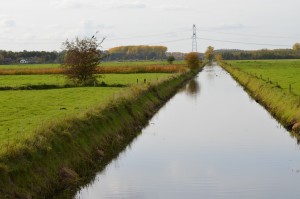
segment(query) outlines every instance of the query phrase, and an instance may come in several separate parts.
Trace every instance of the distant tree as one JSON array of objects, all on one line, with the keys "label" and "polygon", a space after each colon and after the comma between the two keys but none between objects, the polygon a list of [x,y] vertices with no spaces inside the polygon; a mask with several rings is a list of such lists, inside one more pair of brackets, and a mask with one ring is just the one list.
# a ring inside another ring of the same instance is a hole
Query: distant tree
[{"label": "distant tree", "polygon": [[200,61],[198,53],[193,52],[186,54],[185,59],[185,60],[187,64],[190,69],[195,69],[199,67],[201,63],[201,59]]},{"label": "distant tree", "polygon": [[175,62],[175,57],[171,55],[172,56],[169,56],[168,55],[167,60],[169,64],[173,64],[174,60]]},{"label": "distant tree", "polygon": [[2,64],[4,60],[4,57],[1,53],[0,55],[0,64]]},{"label": "distant tree", "polygon": [[214,47],[210,46],[209,46],[206,51],[205,54],[205,58],[210,62],[212,62],[214,58]]},{"label": "distant tree", "polygon": [[222,55],[220,54],[216,54],[218,55],[215,55],[216,60],[218,61],[222,61],[223,59]]},{"label": "distant tree", "polygon": [[284,49],[266,50],[268,49],[256,50],[248,51],[232,49],[223,49],[221,50],[216,50],[215,53],[220,54],[224,60],[251,60],[270,59],[300,59],[300,51],[295,50],[291,49]]},{"label": "distant tree", "polygon": [[293,46],[293,50],[298,51],[300,50],[300,43],[295,43]]},{"label": "distant tree", "polygon": [[165,59],[166,57],[167,47],[163,46],[122,46],[118,47],[115,47],[108,50],[108,51],[110,55],[110,60],[121,60],[119,59],[127,60],[131,60],[135,59],[140,60],[148,60],[161,59]]},{"label": "distant tree", "polygon": [[70,41],[66,40],[63,44],[64,49],[65,53],[64,62],[62,66],[65,70],[66,74],[74,83],[82,85],[86,85],[94,83],[96,80],[95,75],[97,66],[100,64],[103,58],[103,52],[99,49],[104,39],[100,42],[98,42],[97,38],[94,36],[90,38],[79,39],[78,36],[74,41]]}]

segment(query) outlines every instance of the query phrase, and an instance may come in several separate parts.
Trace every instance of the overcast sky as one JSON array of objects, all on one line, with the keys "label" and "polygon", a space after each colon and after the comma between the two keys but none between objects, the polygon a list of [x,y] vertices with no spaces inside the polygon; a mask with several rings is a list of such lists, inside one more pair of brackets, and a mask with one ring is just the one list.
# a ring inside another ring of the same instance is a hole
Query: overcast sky
[{"label": "overcast sky", "polygon": [[[204,51],[209,44],[217,49],[230,48],[238,49],[289,48],[296,42],[300,42],[300,0],[179,0],[1,0],[0,15],[0,49],[17,51],[26,50],[61,50],[61,43],[67,38],[71,39],[77,37],[91,36],[99,30],[98,38],[107,37],[102,47],[106,49],[122,45],[133,45],[150,44],[164,45],[168,47],[169,51],[191,52],[192,27],[195,23],[197,27],[198,45],[199,51]],[[260,44],[264,45],[255,45],[251,43]]]}]

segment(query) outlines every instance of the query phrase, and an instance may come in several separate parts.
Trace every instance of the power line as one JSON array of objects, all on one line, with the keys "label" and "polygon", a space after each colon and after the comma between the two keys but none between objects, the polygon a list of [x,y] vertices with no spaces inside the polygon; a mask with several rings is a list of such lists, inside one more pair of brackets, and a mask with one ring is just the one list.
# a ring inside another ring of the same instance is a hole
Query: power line
[{"label": "power line", "polygon": [[[274,44],[264,43],[257,43],[245,42],[226,40],[222,40],[209,38],[205,38],[201,37],[201,38],[197,37],[197,35],[196,30],[201,31],[216,33],[224,34],[237,35],[247,36],[260,37],[270,37],[279,38],[281,37],[279,36],[269,36],[265,35],[247,34],[230,33],[226,32],[222,32],[214,31],[199,29],[194,25],[193,28],[193,32],[192,51],[197,51],[197,39],[203,40],[220,42],[229,43],[241,44],[250,45],[267,46],[288,47],[292,47],[289,45]],[[156,36],[160,36],[164,35],[181,33],[185,32],[189,32],[192,30],[191,29],[187,30],[169,32],[154,34],[144,35],[140,35],[129,37],[121,38],[109,39],[106,40],[110,41],[120,40],[133,39],[144,38]],[[155,42],[144,45],[149,45],[160,44],[177,42],[190,40],[192,38],[184,38],[180,39]],[[27,43],[31,43],[44,41],[44,43],[52,42],[55,40],[47,39],[34,39],[36,40],[26,41],[20,41],[18,42]],[[3,43],[10,43],[13,41],[3,41],[5,42],[0,42]],[[283,37],[283,35],[281,38],[291,38],[289,37]]]},{"label": "power line", "polygon": [[144,38],[156,36],[160,36],[174,34],[186,32],[190,32],[190,30],[186,30],[182,31],[170,32],[155,34],[143,35],[139,35],[130,37],[118,38],[114,38],[110,39],[111,41],[118,40],[122,40],[133,39]]},{"label": "power line", "polygon": [[184,39],[171,40],[159,42],[147,44],[144,45],[152,45],[159,44],[170,43],[182,41],[186,41],[192,39],[190,38],[182,38]]},{"label": "power line", "polygon": [[221,40],[206,38],[199,38],[198,36],[198,39],[210,41],[214,41],[228,43],[235,43],[240,44],[253,45],[268,46],[286,47],[291,47],[288,45],[272,44],[260,43],[243,42],[236,41],[222,40]]},{"label": "power line", "polygon": [[193,25],[193,29],[192,44],[192,52],[197,52],[197,38],[196,29],[197,31],[196,25]]},{"label": "power line", "polygon": [[197,28],[198,31],[202,32],[206,32],[222,34],[232,35],[243,36],[249,36],[263,38],[269,38],[286,39],[300,39],[299,37],[289,36],[284,36],[268,35],[257,34],[247,33],[233,33],[229,32],[215,31],[203,29],[199,29]]}]

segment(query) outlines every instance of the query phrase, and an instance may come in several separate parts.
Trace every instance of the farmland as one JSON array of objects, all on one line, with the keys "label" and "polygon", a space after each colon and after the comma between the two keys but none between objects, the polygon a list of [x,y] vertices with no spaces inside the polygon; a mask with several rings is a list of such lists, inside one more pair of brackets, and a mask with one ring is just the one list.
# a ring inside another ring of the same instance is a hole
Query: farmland
[{"label": "farmland", "polygon": [[[127,67],[146,66],[152,66],[159,65],[168,66],[169,64],[165,61],[128,61],[124,62],[118,61],[114,61],[110,62],[103,62],[101,63],[101,67],[120,67],[118,66]],[[60,64],[15,64],[13,65],[0,65],[0,70],[3,69],[28,69],[47,68],[59,68],[60,66]],[[182,61],[176,61],[172,64],[177,65],[182,65],[185,63]]]},{"label": "farmland", "polygon": [[[169,73],[186,72],[186,68],[183,62],[176,62],[171,65],[163,62],[124,62],[126,63],[118,62],[106,62],[101,64],[101,66],[97,67],[97,73],[101,74],[121,73],[121,74],[126,73]],[[0,75],[28,75],[63,74],[65,70],[58,64],[25,64],[23,65],[0,65]]]},{"label": "farmland", "polygon": [[2,149],[7,142],[12,142],[9,144],[18,143],[26,138],[30,138],[34,134],[34,130],[38,127],[46,124],[52,121],[61,119],[69,116],[87,111],[89,108],[108,101],[112,96],[120,90],[119,88],[71,88],[67,89],[57,89],[33,91],[1,91],[0,100],[1,100],[0,119],[0,145]]},{"label": "farmland", "polygon": [[[202,69],[190,70],[181,64],[180,68],[185,68],[182,72],[176,71],[156,73],[152,70],[158,66],[137,65],[139,66],[124,66],[124,68],[144,68],[151,67],[151,72],[139,71],[132,73],[123,70],[121,66],[109,67],[118,73],[111,73],[97,74],[97,79],[99,83],[89,86],[71,85],[71,87],[65,87],[69,80],[62,74],[45,74],[41,75],[29,73],[25,75],[0,75],[0,87],[10,87],[0,91],[0,98],[2,105],[0,109],[0,174],[1,178],[0,185],[0,192],[9,195],[18,195],[21,199],[30,195],[38,198],[41,194],[54,194],[58,191],[69,187],[76,187],[85,181],[77,181],[77,175],[88,180],[90,175],[105,165],[130,143],[139,133],[149,120],[170,97],[174,95],[187,81],[195,76]],[[65,178],[62,172],[67,171],[75,172],[75,176],[69,176]],[[171,65],[160,65],[159,70],[171,67]],[[56,85],[57,87],[35,87],[39,85]],[[23,90],[22,86],[28,86],[28,89]],[[13,69],[17,71],[23,69]],[[12,185],[8,183],[13,181]]]},{"label": "farmland", "polygon": [[[70,82],[62,75],[4,75],[0,77],[0,87],[18,87],[32,85],[53,85],[62,86]],[[120,85],[131,85],[139,83],[143,83],[144,79],[148,82],[154,81],[161,78],[165,77],[172,76],[172,74],[162,73],[139,73],[135,74],[107,74],[99,75],[97,79],[100,83],[104,82],[109,85],[119,84]]]},{"label": "farmland", "polygon": [[258,61],[226,61],[230,64],[235,68],[241,69],[242,71],[247,72],[258,77],[277,85],[284,89],[285,91],[289,91],[291,85],[292,92],[300,96],[300,60],[260,60]]},{"label": "farmland", "polygon": [[[24,140],[34,136],[36,129],[44,125],[48,125],[55,121],[58,121],[87,111],[93,107],[107,103],[116,95],[131,86],[146,84],[171,77],[177,75],[172,73],[125,73],[119,68],[126,67],[139,67],[143,68],[155,65],[158,62],[138,62],[133,66],[127,63],[115,62],[118,64],[112,63],[103,64],[108,68],[115,67],[115,70],[122,74],[98,74],[97,79],[99,83],[105,83],[108,87],[79,87],[59,89],[21,90],[18,88],[28,86],[51,85],[63,87],[71,82],[63,75],[59,74],[27,75],[0,75],[0,88],[9,87],[16,90],[10,90],[0,91],[1,108],[0,109],[0,151],[4,152],[5,147],[9,142],[9,145],[17,145]],[[24,69],[33,70],[41,70],[50,68],[54,69],[58,69],[60,65],[46,64],[44,65],[16,65],[0,66],[0,70],[9,70],[20,71]],[[121,85],[125,87],[110,87],[112,85]],[[159,63],[160,66],[169,67],[165,64]]]}]

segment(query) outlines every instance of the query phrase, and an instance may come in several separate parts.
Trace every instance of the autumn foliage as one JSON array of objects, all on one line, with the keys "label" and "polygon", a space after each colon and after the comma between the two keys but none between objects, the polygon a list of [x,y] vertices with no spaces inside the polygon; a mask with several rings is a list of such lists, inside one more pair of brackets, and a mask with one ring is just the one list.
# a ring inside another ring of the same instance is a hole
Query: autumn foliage
[{"label": "autumn foliage", "polygon": [[186,62],[188,67],[191,69],[195,69],[199,67],[201,63],[201,59],[200,61],[198,53],[192,52],[187,54],[186,53],[185,60]]}]

